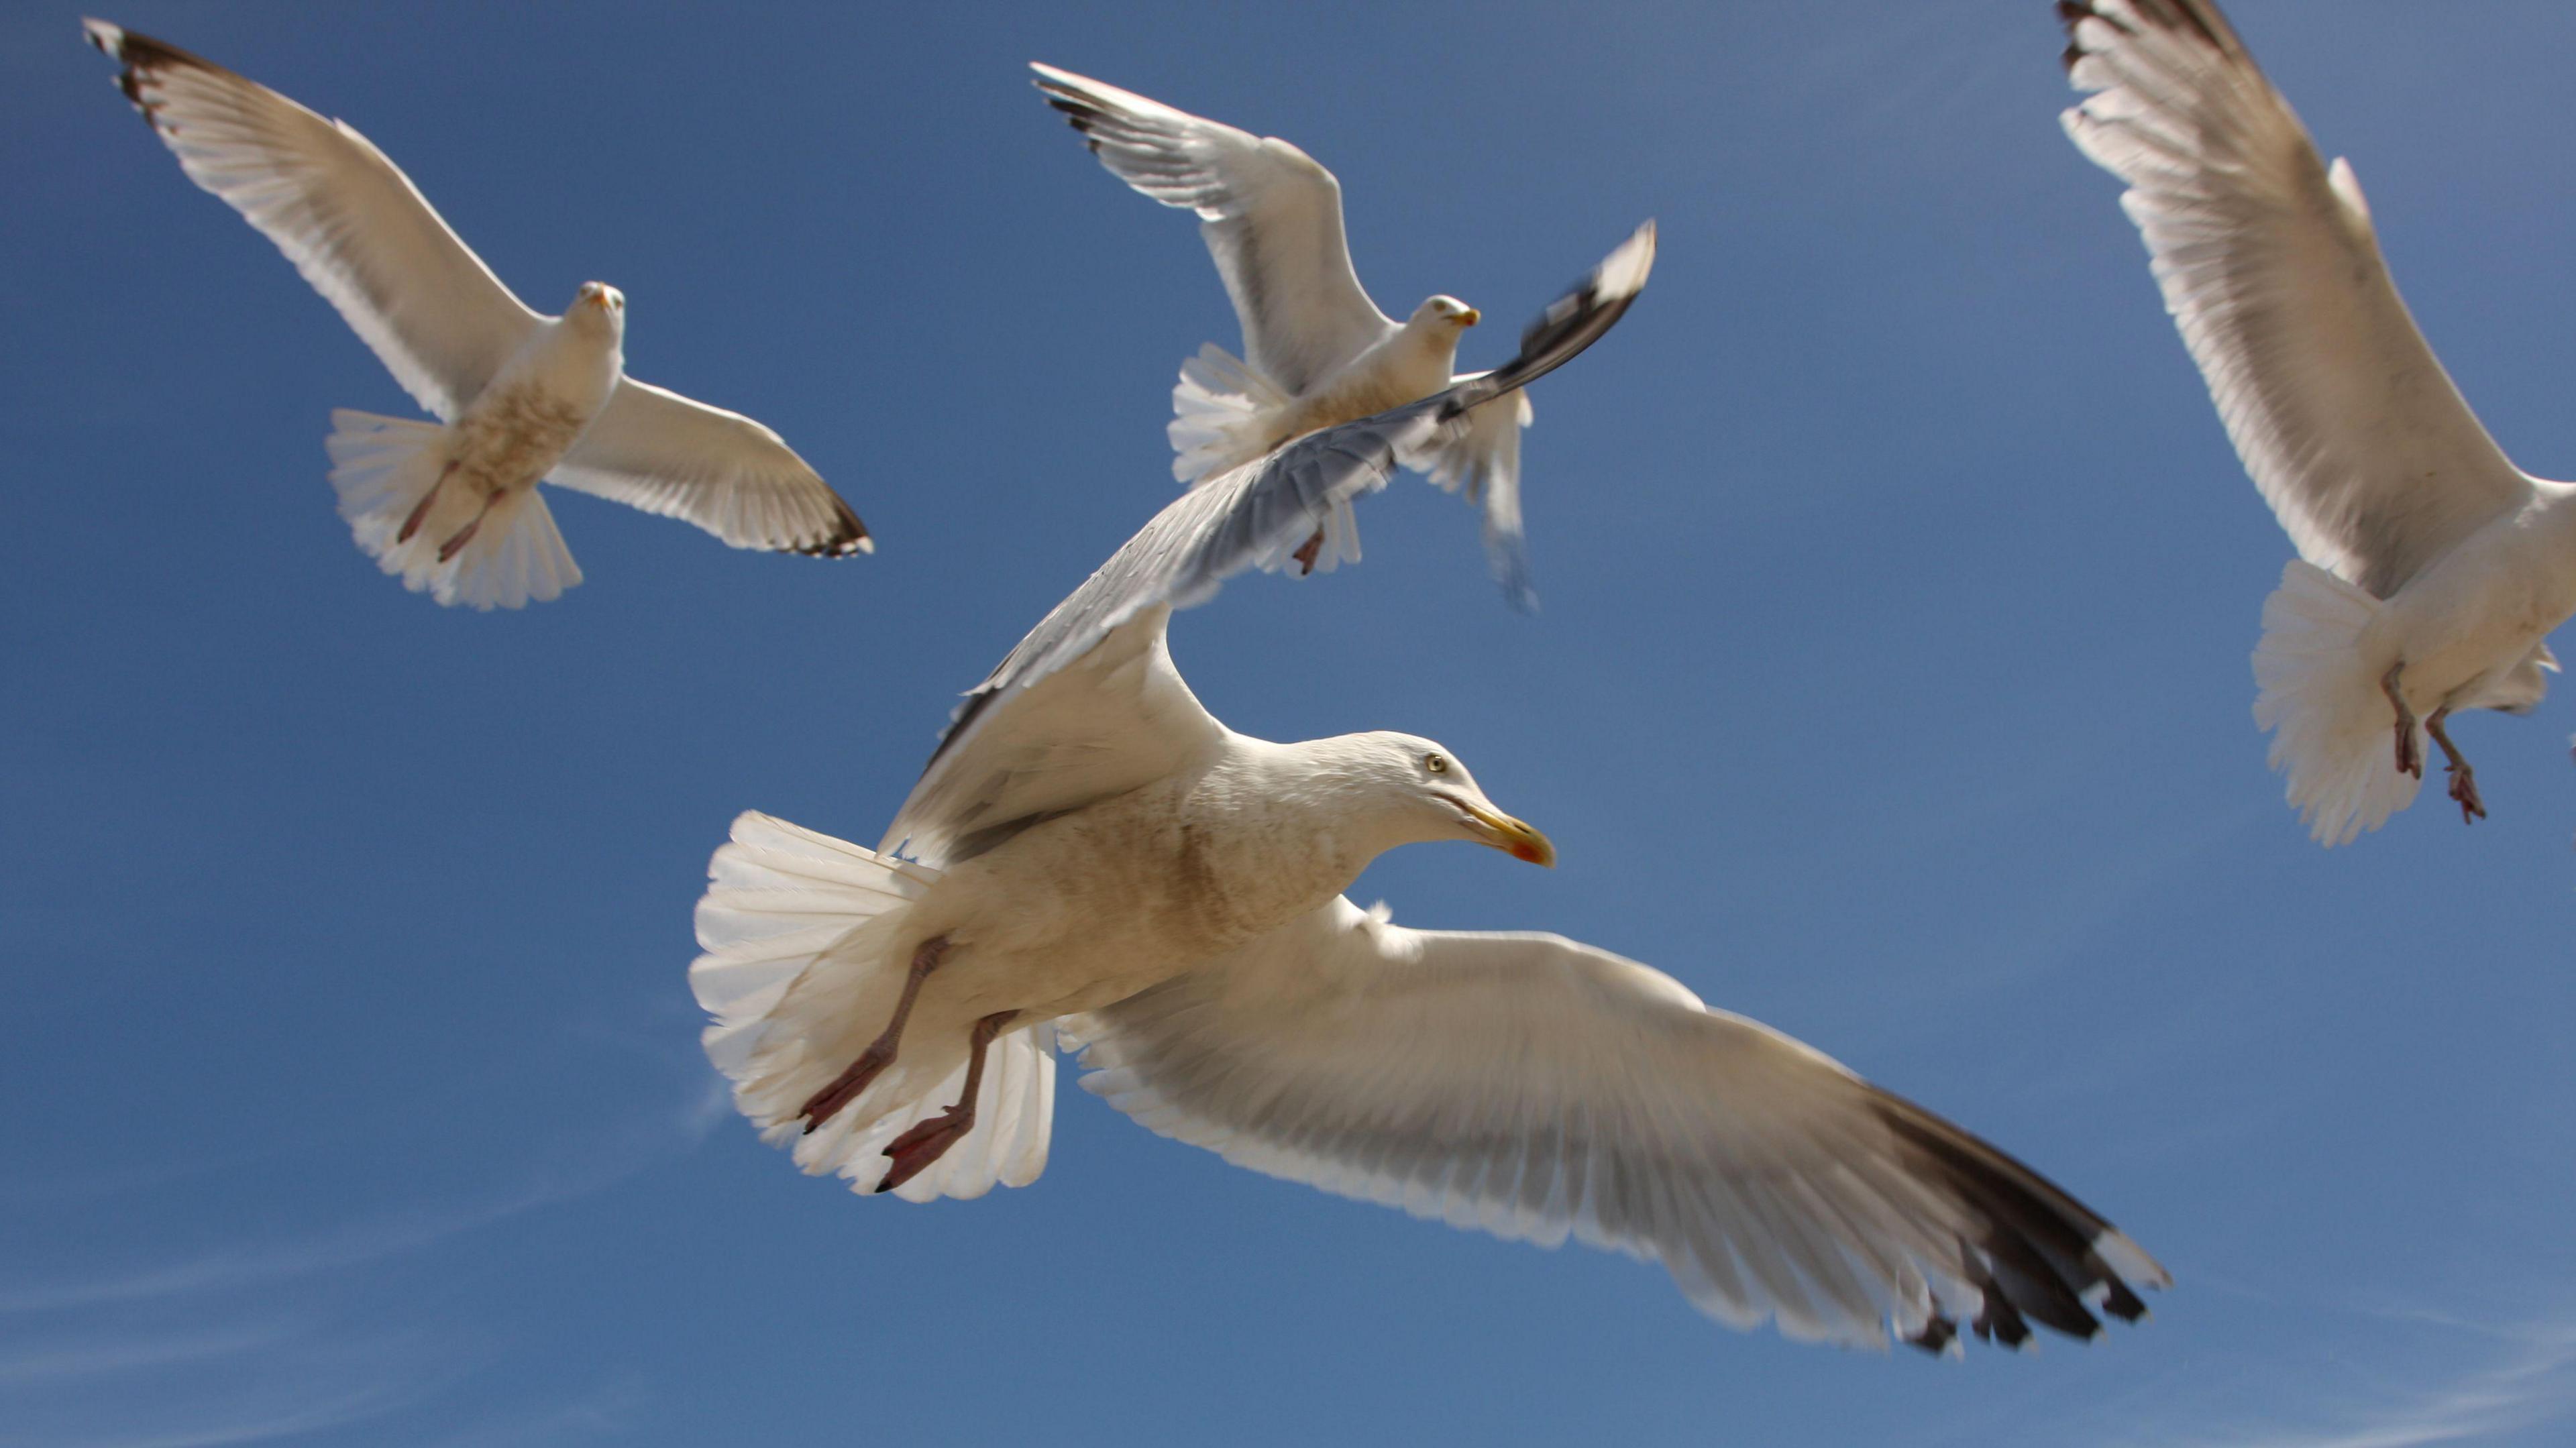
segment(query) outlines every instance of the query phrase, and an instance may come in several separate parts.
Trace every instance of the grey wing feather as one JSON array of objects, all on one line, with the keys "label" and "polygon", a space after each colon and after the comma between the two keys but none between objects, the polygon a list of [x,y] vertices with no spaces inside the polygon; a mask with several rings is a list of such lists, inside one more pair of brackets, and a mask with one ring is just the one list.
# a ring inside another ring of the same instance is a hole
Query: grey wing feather
[{"label": "grey wing feather", "polygon": [[743,415],[710,406],[629,377],[622,378],[608,403],[547,480],[697,525],[733,546],[831,556],[874,551],[867,529],[837,493],[770,428]]},{"label": "grey wing feather", "polygon": [[2036,1324],[2086,1338],[2100,1329],[2096,1311],[2134,1320],[2146,1310],[2133,1288],[2169,1285],[2165,1271],[2101,1216],[1993,1146],[1762,1024],[1710,1008],[1662,972],[1558,936],[1406,931],[1339,899],[1259,940],[1116,1005],[1062,1022],[1063,1036],[1085,1050],[1083,1086],[1156,1132],[1215,1151],[1237,1165],[1452,1224],[1552,1246],[1569,1237],[1661,1261],[1700,1309],[1741,1328],[1773,1316],[1790,1336],[1883,1345],[1888,1329],[1924,1348],[1946,1348],[1963,1322],[1978,1335],[2017,1346]]},{"label": "grey wing feather", "polygon": [[1057,68],[1033,64],[1039,89],[1085,135],[1102,165],[1140,192],[1167,205],[1194,211],[1243,329],[1246,361],[1292,395],[1303,391],[1398,328],[1366,295],[1348,255],[1338,180],[1326,169],[1284,139],[1264,139]]},{"label": "grey wing feather", "polygon": [[163,42],[93,19],[83,24],[89,42],[125,66],[119,84],[197,184],[225,200],[279,247],[425,409],[452,420],[497,373],[539,321],[452,231],[402,172],[362,135],[246,78]]},{"label": "grey wing feather", "polygon": [[2070,81],[2089,96],[2062,119],[2083,154],[2129,183],[2122,205],[2144,236],[2163,295],[2245,466],[2304,558],[2385,598],[2461,538],[2531,496],[2528,482],[2488,436],[2422,337],[2388,275],[2358,184],[2347,164],[2325,165],[2296,115],[2260,71],[2222,15],[2204,0],[2066,0]]}]

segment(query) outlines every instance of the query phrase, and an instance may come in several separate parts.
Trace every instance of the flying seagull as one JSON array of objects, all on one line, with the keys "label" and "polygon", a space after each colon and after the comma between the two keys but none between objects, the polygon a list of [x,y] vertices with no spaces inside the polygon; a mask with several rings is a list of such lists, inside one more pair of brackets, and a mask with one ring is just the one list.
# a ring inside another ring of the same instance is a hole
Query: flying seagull
[{"label": "flying seagull", "polygon": [[[1179,481],[1201,483],[1310,432],[1368,416],[1443,391],[1475,374],[1452,376],[1458,338],[1481,314],[1453,296],[1432,295],[1400,324],[1380,311],[1356,277],[1346,240],[1337,177],[1286,140],[1260,137],[1051,66],[1033,63],[1037,87],[1086,139],[1103,166],[1137,190],[1166,205],[1193,210],[1239,318],[1246,356],[1239,359],[1211,343],[1182,365],[1169,432]],[[1520,507],[1520,432],[1533,418],[1528,394],[1521,390],[1475,409],[1466,430],[1400,460],[1482,507],[1486,545],[1494,575],[1516,608],[1534,607]]]},{"label": "flying seagull", "polygon": [[2467,821],[2486,815],[2473,772],[2445,728],[2458,709],[2532,710],[2558,666],[2544,639],[2576,610],[2576,487],[2526,476],[2491,440],[2419,333],[2382,260],[2360,185],[2346,160],[2325,164],[2298,118],[2209,0],[2063,0],[2070,80],[2087,98],[2062,118],[2083,154],[2129,183],[2121,204],[2143,234],[2164,298],[2244,464],[2300,553],[2265,604],[2255,662],[2258,724],[2275,732],[2269,758],[2320,843],[2346,843],[2413,801],[2430,737],[2447,759],[2449,794]]},{"label": "flying seagull", "polygon": [[1340,895],[1375,854],[1404,843],[1465,839],[1548,865],[1551,843],[1495,806],[1454,754],[1430,740],[1384,732],[1281,745],[1232,733],[1196,701],[1168,654],[1167,621],[1246,566],[1280,568],[1315,530],[1344,539],[1350,501],[1383,486],[1401,455],[1454,434],[1470,410],[1559,365],[1608,328],[1644,278],[1642,234],[1530,331],[1519,356],[1489,376],[1307,438],[1177,498],[1032,631],[974,692],[876,851],[753,813],[712,858],[691,984],[715,1020],[704,1040],[744,1112],[806,1169],[920,1201],[1030,1183],[1046,1164],[1057,1041],[1086,1052],[1084,1084],[1150,1128],[1269,1174],[1550,1246],[1569,1236],[1663,1261],[1695,1304],[1722,1320],[1850,1343],[1952,1344],[1960,1327],[2016,1344],[2037,1324],[2089,1337],[2099,1310],[2134,1319],[2165,1272],[2089,1208],[1990,1145],[1760,1024],[1711,1009],[1659,971],[1553,935],[1407,931]]},{"label": "flying seagull", "polygon": [[179,48],[98,20],[83,21],[88,41],[125,66],[118,83],[198,185],[222,198],[272,241],[368,344],[406,390],[445,426],[340,409],[327,442],[340,509],[360,547],[413,590],[483,609],[550,600],[582,579],[535,484],[543,480],[691,522],[735,546],[837,556],[874,549],[865,527],[841,498],[767,426],[624,375],[624,295],[601,282],[584,283],[564,316],[546,317],[525,306],[444,223],[406,176],[356,130]]}]

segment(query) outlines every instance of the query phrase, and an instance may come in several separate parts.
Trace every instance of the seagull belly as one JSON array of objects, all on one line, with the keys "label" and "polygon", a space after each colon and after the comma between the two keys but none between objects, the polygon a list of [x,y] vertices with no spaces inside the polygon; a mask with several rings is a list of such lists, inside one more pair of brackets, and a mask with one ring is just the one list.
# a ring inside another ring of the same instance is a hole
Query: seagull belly
[{"label": "seagull belly", "polygon": [[2576,516],[2556,517],[2572,510],[2534,508],[2499,520],[2467,538],[2393,595],[2363,642],[2366,649],[2376,642],[2405,667],[2404,691],[2412,708],[2469,707],[2482,703],[2490,685],[2515,669],[2550,632],[2576,613]]},{"label": "seagull belly", "polygon": [[1364,418],[1419,400],[1450,386],[1454,348],[1444,353],[1424,346],[1399,331],[1340,370],[1330,374],[1292,404],[1281,429],[1281,442],[1321,429]]},{"label": "seagull belly", "polygon": [[1326,902],[1348,882],[1330,840],[1221,804],[1190,786],[1165,781],[1048,821],[949,871],[920,904],[923,938],[945,930],[954,948],[932,983],[963,1019],[1010,1009],[1038,1019],[1101,1008],[1187,971]]},{"label": "seagull belly", "polygon": [[452,486],[479,502],[530,489],[558,463],[587,427],[597,409],[545,386],[539,378],[505,379],[491,387],[452,423],[449,450]]}]

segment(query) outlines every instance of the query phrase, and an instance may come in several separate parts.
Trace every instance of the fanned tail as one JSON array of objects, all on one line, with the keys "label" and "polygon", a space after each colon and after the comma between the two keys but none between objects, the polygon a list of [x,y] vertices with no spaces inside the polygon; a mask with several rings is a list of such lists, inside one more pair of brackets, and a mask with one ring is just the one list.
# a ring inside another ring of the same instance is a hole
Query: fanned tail
[{"label": "fanned tail", "polygon": [[[809,1174],[838,1173],[862,1192],[873,1192],[889,1164],[882,1150],[895,1136],[956,1100],[965,1084],[966,1037],[917,1011],[894,1062],[863,1093],[808,1134],[799,1112],[804,1102],[846,1068],[890,1018],[908,970],[903,916],[939,873],[760,813],[745,812],[709,863],[710,886],[696,908],[696,930],[703,953],[689,968],[690,984],[701,1006],[716,1018],[701,1037],[710,1059],[734,1084],[734,1102],[773,1145],[793,1144],[795,1161]],[[895,1193],[911,1201],[980,1196],[995,1185],[1025,1186],[1043,1172],[1051,1131],[1054,1066],[1051,1030],[1043,1024],[1000,1037],[991,1045],[973,1132]]]},{"label": "fanned tail", "polygon": [[495,501],[468,541],[443,563],[438,556],[443,544],[474,522],[483,500],[472,488],[441,488],[444,427],[345,409],[333,411],[334,431],[326,440],[340,512],[359,546],[413,591],[428,591],[441,605],[517,608],[531,601],[550,601],[582,580],[546,504],[532,487]]},{"label": "fanned tail", "polygon": [[1293,400],[1274,383],[1240,359],[1213,344],[1205,344],[1197,355],[1184,362],[1173,395],[1174,418],[1166,432],[1175,451],[1174,474],[1177,481],[1195,483],[1265,455],[1284,439],[1278,436],[1282,414]]},{"label": "fanned tail", "polygon": [[[2252,660],[2259,691],[2253,714],[2260,728],[2275,731],[2268,762],[2288,775],[2286,794],[2319,842],[2330,847],[2348,842],[2411,803],[2421,780],[2395,768],[2394,713],[2380,685],[2386,666],[2364,658],[2356,644],[2382,604],[2369,593],[2301,559],[2286,566],[2281,584],[2263,605],[2263,634]],[[2419,724],[2416,734],[2419,757],[2425,740]]]}]

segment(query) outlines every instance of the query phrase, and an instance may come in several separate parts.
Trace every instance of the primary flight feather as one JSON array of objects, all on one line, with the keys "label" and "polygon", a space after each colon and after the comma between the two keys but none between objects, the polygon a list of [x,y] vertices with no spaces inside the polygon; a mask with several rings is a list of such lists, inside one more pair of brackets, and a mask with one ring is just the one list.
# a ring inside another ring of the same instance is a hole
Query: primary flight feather
[{"label": "primary flight feather", "polygon": [[360,546],[390,572],[444,604],[513,607],[554,598],[581,577],[536,486],[540,479],[694,523],[734,546],[836,556],[873,550],[866,528],[831,488],[767,426],[624,375],[625,298],[615,287],[586,282],[563,317],[546,317],[525,306],[448,227],[405,175],[357,131],[187,51],[98,20],[84,21],[88,41],[124,66],[118,83],[197,184],[225,200],[279,247],[441,426],[339,409],[327,444],[342,513]]}]

